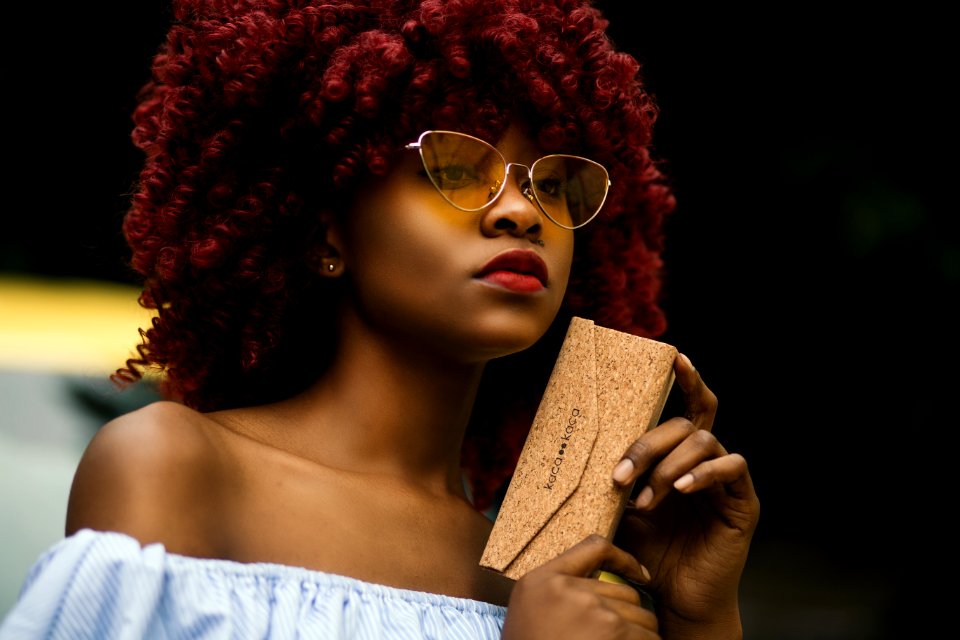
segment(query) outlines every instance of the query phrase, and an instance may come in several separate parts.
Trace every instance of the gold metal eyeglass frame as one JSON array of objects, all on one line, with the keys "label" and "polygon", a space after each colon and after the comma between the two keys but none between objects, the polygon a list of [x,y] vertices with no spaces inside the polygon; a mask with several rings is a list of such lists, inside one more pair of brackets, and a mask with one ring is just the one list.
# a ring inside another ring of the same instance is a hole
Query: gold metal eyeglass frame
[{"label": "gold metal eyeglass frame", "polygon": [[[477,137],[455,131],[439,130],[426,130],[418,137],[417,141],[405,145],[404,149],[416,149],[432,184],[446,201],[457,209],[467,212],[477,212],[490,206],[497,200],[504,190],[510,175],[510,168],[516,166],[527,171],[527,180],[521,183],[521,193],[536,206],[552,222],[563,228],[572,230],[583,227],[594,219],[602,209],[608,195],[610,186],[609,174],[604,166],[585,157],[568,154],[549,154],[538,159],[530,166],[519,163],[508,162],[501,152],[491,144]],[[501,161],[504,166],[504,177],[491,187],[489,199],[480,207],[465,207],[451,200],[435,181],[423,152],[422,142],[425,137],[432,134],[443,134],[461,137],[481,144],[493,152]],[[605,182],[603,197],[593,212],[584,221],[572,226],[556,220],[546,209],[533,188],[534,179],[533,170],[541,161],[555,158],[579,160],[602,170]]]}]

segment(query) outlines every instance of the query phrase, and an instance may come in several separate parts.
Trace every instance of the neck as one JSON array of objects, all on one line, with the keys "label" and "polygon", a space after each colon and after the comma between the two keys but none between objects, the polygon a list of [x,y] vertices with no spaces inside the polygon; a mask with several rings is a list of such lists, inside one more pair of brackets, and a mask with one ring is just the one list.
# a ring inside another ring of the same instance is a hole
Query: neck
[{"label": "neck", "polygon": [[460,452],[484,364],[454,362],[392,336],[384,336],[362,323],[343,323],[338,352],[331,367],[313,386],[290,402],[288,407],[296,413],[296,424],[310,425],[310,442],[323,444],[315,451],[325,464],[354,472],[382,474],[433,493],[465,497],[460,469]]}]

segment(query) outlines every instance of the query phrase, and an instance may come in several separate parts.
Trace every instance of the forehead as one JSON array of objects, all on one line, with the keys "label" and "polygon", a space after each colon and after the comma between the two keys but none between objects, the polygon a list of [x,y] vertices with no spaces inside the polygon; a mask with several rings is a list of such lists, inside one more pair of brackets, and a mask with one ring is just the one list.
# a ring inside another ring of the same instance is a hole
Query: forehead
[{"label": "forehead", "polygon": [[[543,149],[539,147],[529,132],[528,128],[518,122],[512,122],[507,128],[497,136],[484,135],[458,131],[483,141],[496,148],[509,162],[522,162],[536,159],[544,154]],[[468,151],[468,147],[464,147],[464,151]],[[456,151],[456,147],[450,150]]]}]

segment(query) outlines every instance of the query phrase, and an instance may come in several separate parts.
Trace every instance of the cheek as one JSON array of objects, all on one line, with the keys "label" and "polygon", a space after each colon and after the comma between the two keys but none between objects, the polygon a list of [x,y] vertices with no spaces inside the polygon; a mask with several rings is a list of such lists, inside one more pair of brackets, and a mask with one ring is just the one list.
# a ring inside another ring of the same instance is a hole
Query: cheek
[{"label": "cheek", "polygon": [[463,276],[463,269],[457,264],[454,248],[459,245],[456,228],[440,214],[425,206],[422,198],[410,200],[402,193],[392,192],[390,198],[369,198],[365,204],[368,208],[359,213],[351,226],[347,270],[358,303],[370,313],[385,314],[400,320],[401,316],[416,315],[427,309],[436,308],[456,292],[455,286]]},{"label": "cheek", "polygon": [[402,191],[390,192],[393,197],[370,200],[371,209],[357,219],[370,221],[353,229],[351,243],[354,267],[369,270],[375,270],[383,277],[392,279],[402,276],[424,277],[441,270],[443,266],[448,264],[459,239],[456,222],[461,222],[459,212],[436,211],[425,203],[423,198],[413,197]]},{"label": "cheek", "polygon": [[566,289],[572,266],[574,247],[574,232],[566,230],[558,229],[559,233],[545,234],[546,257],[551,276],[551,285],[562,292]]},{"label": "cheek", "polygon": [[353,267],[360,286],[388,297],[393,291],[402,292],[403,297],[429,298],[427,284],[441,285],[444,280],[443,267],[448,266],[448,258],[431,238],[419,238],[405,229],[399,228],[388,237],[367,244],[356,253],[356,260]]}]

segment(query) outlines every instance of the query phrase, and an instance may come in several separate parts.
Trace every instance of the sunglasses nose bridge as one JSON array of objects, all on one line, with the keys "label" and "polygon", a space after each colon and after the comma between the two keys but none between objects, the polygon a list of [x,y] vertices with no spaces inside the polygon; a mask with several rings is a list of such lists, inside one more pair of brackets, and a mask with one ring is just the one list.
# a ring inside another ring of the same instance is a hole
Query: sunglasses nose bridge
[{"label": "sunglasses nose bridge", "polygon": [[532,187],[533,183],[532,168],[527,165],[511,162],[509,163],[505,162],[505,173],[504,184],[508,181],[510,177],[511,167],[517,167],[521,168],[526,172],[516,177],[521,181],[517,185],[522,195],[528,199],[533,204],[539,208],[539,204],[537,200]]}]

